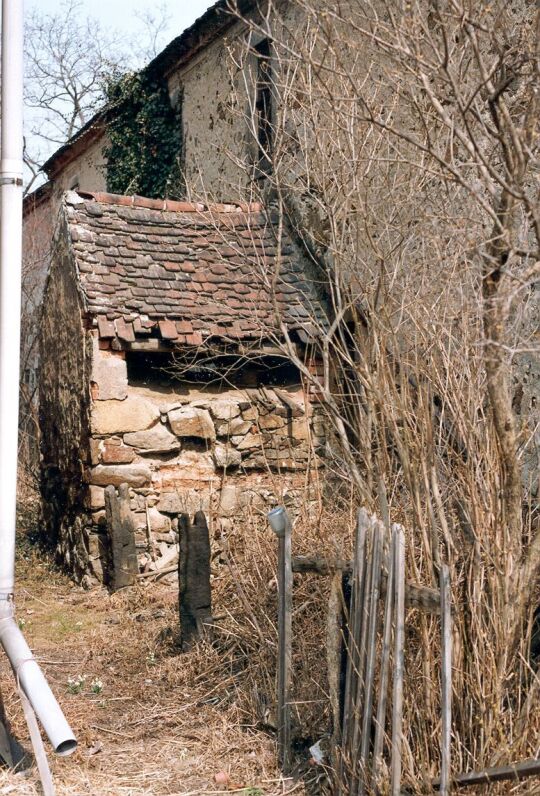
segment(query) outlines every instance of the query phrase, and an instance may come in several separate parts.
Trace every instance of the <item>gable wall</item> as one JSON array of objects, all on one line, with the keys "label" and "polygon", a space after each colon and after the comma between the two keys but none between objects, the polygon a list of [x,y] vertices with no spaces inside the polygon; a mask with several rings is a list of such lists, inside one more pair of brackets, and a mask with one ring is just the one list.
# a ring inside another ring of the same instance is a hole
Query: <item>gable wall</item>
[{"label": "gable wall", "polygon": [[53,249],[52,264],[44,295],[44,310],[41,317],[40,334],[40,369],[39,392],[41,427],[41,479],[43,520],[43,528],[49,542],[55,543],[58,555],[78,577],[83,577],[87,567],[87,553],[82,532],[84,524],[83,489],[83,467],[88,455],[89,403],[89,353],[87,337],[82,320],[82,306],[73,275],[73,266],[63,236],[57,240]]},{"label": "gable wall", "polygon": [[70,161],[56,172],[52,177],[54,184],[54,196],[57,207],[63,193],[78,186],[77,190],[90,192],[106,190],[106,159],[104,155],[104,149],[110,144],[106,135],[103,130]]},{"label": "gable wall", "polygon": [[246,116],[249,110],[249,103],[243,74],[231,64],[229,48],[236,49],[242,46],[245,27],[239,23],[227,32],[226,36],[218,38],[187,64],[172,72],[169,77],[169,91],[172,98],[182,97],[182,110],[184,149],[183,158],[188,194],[198,198],[208,197],[212,200],[225,201],[244,196],[248,182],[244,171],[235,161],[250,163],[254,155],[247,129]]}]

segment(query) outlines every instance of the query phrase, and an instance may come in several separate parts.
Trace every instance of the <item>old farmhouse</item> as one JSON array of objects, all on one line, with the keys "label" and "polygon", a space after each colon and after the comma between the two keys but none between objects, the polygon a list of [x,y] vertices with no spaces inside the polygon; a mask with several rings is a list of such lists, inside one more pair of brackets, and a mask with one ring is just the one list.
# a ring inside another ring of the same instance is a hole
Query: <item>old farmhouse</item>
[{"label": "old farmhouse", "polygon": [[[291,500],[318,466],[324,441],[323,425],[317,411],[317,396],[286,355],[291,348],[312,375],[319,369],[314,320],[324,325],[328,314],[321,277],[302,243],[291,235],[275,212],[249,200],[251,191],[230,157],[231,146],[258,169],[259,153],[245,134],[245,121],[231,115],[232,94],[242,85],[230,86],[226,52],[231,35],[245,46],[244,26],[228,13],[225,2],[219,2],[153,61],[145,71],[153,85],[166,86],[181,146],[177,154],[182,173],[182,201],[109,193],[110,109],[101,111],[44,165],[50,181],[25,203],[26,251],[41,249],[41,271],[48,273],[41,316],[39,366],[34,358],[27,378],[33,381],[38,370],[43,516],[46,533],[69,570],[82,583],[111,580],[111,565],[104,496],[106,486],[128,484],[140,566],[144,570],[170,561],[177,550],[177,514],[204,510],[213,526],[224,528],[241,510],[265,509],[279,498]],[[267,90],[257,65],[268,60],[268,48],[257,43],[248,73],[257,99]],[[47,219],[54,236],[36,242],[36,217]]]},{"label": "old farmhouse", "polygon": [[[366,220],[356,206],[362,183],[349,193],[341,212],[339,183],[332,191],[333,235],[345,269],[333,275],[324,206],[318,199],[321,189],[299,161],[305,144],[309,167],[317,127],[294,119],[296,100],[288,95],[287,115],[274,124],[279,112],[271,28],[255,1],[238,3],[243,19],[230,12],[228,0],[219,0],[191,27],[169,44],[136,79],[163,112],[158,144],[131,124],[142,108],[132,103],[128,90],[96,115],[43,166],[50,182],[26,203],[27,247],[37,212],[56,227],[53,247],[44,247],[41,267],[49,272],[41,323],[40,397],[42,425],[42,486],[47,532],[78,579],[106,579],[104,488],[128,482],[138,529],[141,567],[152,565],[150,545],[174,546],[176,513],[204,508],[212,521],[227,523],[239,508],[293,489],[317,466],[324,436],[311,376],[321,370],[320,333],[329,319],[344,321],[344,348],[359,319],[364,277],[371,279],[373,295],[384,263],[372,232],[379,220],[392,252],[393,221],[383,216],[400,197],[385,186],[372,209],[366,199]],[[516,408],[531,431],[523,457],[527,484],[538,483],[537,405],[538,361],[526,349],[516,357]],[[420,192],[402,202],[407,239],[403,267],[413,275],[417,255],[414,230],[424,199]],[[281,142],[281,169],[286,172],[287,213],[277,214],[268,154]],[[300,5],[277,3],[281,30],[299,30]],[[324,175],[332,178],[332,130],[321,155]],[[354,273],[355,288],[342,306],[340,278],[349,281]],[[144,155],[144,170],[132,156],[138,148]],[[441,254],[442,270],[453,242]],[[448,298],[458,294],[448,281]],[[276,129],[282,141],[271,141]],[[326,380],[331,377],[327,353]]]}]

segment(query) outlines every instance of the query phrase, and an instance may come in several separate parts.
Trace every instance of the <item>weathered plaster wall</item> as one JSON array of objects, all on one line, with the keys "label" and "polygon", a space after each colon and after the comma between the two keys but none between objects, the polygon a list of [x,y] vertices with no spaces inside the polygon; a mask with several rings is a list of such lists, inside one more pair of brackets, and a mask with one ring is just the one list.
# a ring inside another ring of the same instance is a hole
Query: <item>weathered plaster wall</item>
[{"label": "weathered plaster wall", "polygon": [[21,378],[19,424],[19,453],[21,458],[32,470],[37,469],[39,460],[38,405],[37,384],[39,365],[39,321],[46,277],[49,268],[54,219],[53,215],[51,191],[45,186],[37,191],[35,198],[30,197],[25,201],[23,223],[22,297],[21,306],[21,357],[20,370]]},{"label": "weathered plaster wall", "polygon": [[73,267],[64,243],[54,245],[51,269],[45,290],[41,327],[40,356],[41,361],[39,391],[40,401],[42,469],[42,498],[44,530],[49,540],[55,544],[59,556],[78,578],[83,578],[88,568],[88,552],[83,532],[85,521],[83,506],[83,463],[87,457],[90,407],[89,374],[90,360],[86,335],[81,319],[81,306],[72,272]]},{"label": "weathered plaster wall", "polygon": [[33,202],[27,201],[23,218],[23,264],[22,268],[23,294],[21,322],[22,326],[21,367],[23,378],[27,369],[34,371],[37,367],[38,347],[36,340],[38,326],[37,315],[42,302],[44,287],[50,259],[55,214],[51,192],[47,192],[42,198]]},{"label": "weathered plaster wall", "polygon": [[183,126],[184,148],[183,157],[188,194],[196,198],[207,196],[212,200],[224,201],[244,196],[249,182],[250,168],[255,159],[255,150],[252,138],[248,131],[249,102],[246,88],[252,81],[252,77],[233,66],[228,49],[240,51],[244,44],[245,28],[239,23],[228,31],[226,36],[218,39],[209,45],[190,62],[172,73],[169,78],[169,90],[172,98],[183,97]]},{"label": "weathered plaster wall", "polygon": [[109,144],[107,134],[103,131],[64,166],[59,168],[52,176],[54,184],[54,195],[57,208],[64,191],[75,189],[83,192],[106,191],[106,159],[104,155],[104,150]]},{"label": "weathered plaster wall", "polygon": [[[257,58],[248,50],[263,38],[260,32],[249,33],[245,22],[238,22],[186,63],[182,64],[169,74],[169,91],[173,102],[182,96],[184,149],[183,158],[188,194],[197,199],[207,196],[212,200],[225,201],[245,196],[253,187],[253,178],[257,175],[258,149],[256,126],[253,120],[256,94]],[[279,15],[284,32],[299,30],[305,13],[293,3],[280,3]],[[280,67],[274,58],[271,65],[274,72]]]}]

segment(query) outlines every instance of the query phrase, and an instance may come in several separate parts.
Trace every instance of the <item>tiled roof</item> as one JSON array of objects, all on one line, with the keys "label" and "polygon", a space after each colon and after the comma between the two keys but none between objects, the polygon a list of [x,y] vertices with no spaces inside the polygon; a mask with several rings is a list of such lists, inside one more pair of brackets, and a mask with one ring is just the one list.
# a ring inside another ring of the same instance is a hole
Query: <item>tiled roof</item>
[{"label": "tiled roof", "polygon": [[277,246],[277,218],[257,205],[223,204],[206,205],[100,193],[79,195],[69,191],[64,202],[69,238],[86,310],[99,330],[99,336],[132,343],[137,337],[152,335],[171,342],[199,345],[211,338],[234,341],[269,337],[281,320],[304,340],[313,333],[313,320],[324,322],[325,313],[319,297],[320,289],[308,275],[305,257],[285,232]]}]

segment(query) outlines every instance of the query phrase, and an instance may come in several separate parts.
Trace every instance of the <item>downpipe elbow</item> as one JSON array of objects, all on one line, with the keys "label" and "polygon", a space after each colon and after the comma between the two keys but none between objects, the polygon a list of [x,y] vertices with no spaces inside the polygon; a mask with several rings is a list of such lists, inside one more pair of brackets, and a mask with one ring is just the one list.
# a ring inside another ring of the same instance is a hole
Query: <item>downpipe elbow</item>
[{"label": "downpipe elbow", "polygon": [[0,599],[0,642],[11,664],[19,688],[23,690],[43,728],[56,754],[66,756],[75,751],[78,743],[45,677],[33,655],[15,619],[15,607],[11,595],[6,599]]}]

